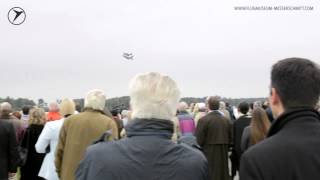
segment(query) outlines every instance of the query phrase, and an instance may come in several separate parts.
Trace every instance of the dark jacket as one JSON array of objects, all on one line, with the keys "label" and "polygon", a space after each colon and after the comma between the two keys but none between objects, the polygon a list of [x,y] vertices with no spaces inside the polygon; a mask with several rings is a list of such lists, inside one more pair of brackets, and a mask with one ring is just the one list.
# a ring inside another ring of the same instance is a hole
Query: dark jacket
[{"label": "dark jacket", "polygon": [[23,137],[23,136],[25,129],[23,126],[23,122],[22,121],[18,119],[14,116],[7,114],[3,114],[0,116],[0,120],[6,120],[13,124],[15,131],[16,135],[17,143],[20,144]]},{"label": "dark jacket", "polygon": [[230,145],[232,142],[232,128],[231,121],[224,117],[220,112],[216,111],[212,111],[205,116],[200,119],[197,126],[196,135],[198,144],[203,147],[206,145]]},{"label": "dark jacket", "polygon": [[132,120],[125,128],[128,137],[117,141],[105,142],[99,143],[89,147],[84,158],[81,162],[76,172],[76,180],[102,180],[106,179],[119,180],[147,180],[151,179],[164,180],[207,180],[207,161],[200,151],[183,144],[177,144],[171,141],[171,137],[173,133],[173,122],[166,120],[161,120],[151,119],[147,120],[141,119]]},{"label": "dark jacket", "polygon": [[253,146],[244,153],[241,162],[240,176],[241,180],[282,180],[286,179],[295,180],[320,180],[320,114],[312,109],[297,109],[286,112],[277,119],[270,128],[267,139]]},{"label": "dark jacket", "polygon": [[15,132],[14,128],[12,124],[6,121],[2,120],[0,120],[0,180],[7,180],[8,178],[8,173],[15,173],[17,170],[17,165],[19,158],[17,148],[17,144]]},{"label": "dark jacket", "polygon": [[243,115],[234,122],[233,127],[233,133],[234,135],[233,140],[235,152],[238,159],[240,159],[241,153],[241,140],[244,128],[250,125],[251,119],[252,118],[247,115]]},{"label": "dark jacket", "polygon": [[41,154],[37,153],[35,149],[35,145],[41,133],[44,126],[42,125],[31,124],[26,130],[26,132],[23,138],[21,145],[23,147],[28,148],[27,160],[25,165],[21,167],[21,180],[32,180],[43,179],[39,177],[38,178],[38,174],[42,164],[45,154]]},{"label": "dark jacket", "polygon": [[241,153],[245,152],[251,145],[250,144],[251,130],[250,131],[251,127],[249,126],[247,126],[244,130],[242,135],[241,142]]}]

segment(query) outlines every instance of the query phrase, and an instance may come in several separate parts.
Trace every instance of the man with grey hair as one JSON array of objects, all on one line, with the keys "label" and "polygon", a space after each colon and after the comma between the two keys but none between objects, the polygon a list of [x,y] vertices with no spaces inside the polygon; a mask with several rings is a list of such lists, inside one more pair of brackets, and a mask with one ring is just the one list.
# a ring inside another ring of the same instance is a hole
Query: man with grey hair
[{"label": "man with grey hair", "polygon": [[103,91],[99,90],[90,90],[85,99],[85,106],[84,111],[78,114],[69,116],[65,121],[60,131],[59,142],[56,151],[56,155],[55,162],[56,168],[58,175],[61,180],[71,180],[75,179],[74,174],[77,167],[80,161],[84,157],[85,149],[101,136],[105,131],[111,131],[112,138],[117,139],[118,137],[118,132],[117,127],[115,123],[111,118],[106,116],[104,112],[106,97]]},{"label": "man with grey hair", "polygon": [[127,138],[107,143],[103,142],[98,143],[88,148],[84,159],[80,164],[76,173],[77,180],[89,180],[93,179],[98,180],[108,179],[117,180],[147,180],[151,179],[166,180],[207,180],[207,161],[201,152],[184,144],[177,144],[171,141],[173,133],[174,126],[171,120],[176,114],[176,110],[180,97],[180,91],[176,84],[176,82],[169,77],[158,73],[147,73],[138,75],[132,80],[129,88],[130,94],[130,102],[132,110],[132,119],[126,127]]}]

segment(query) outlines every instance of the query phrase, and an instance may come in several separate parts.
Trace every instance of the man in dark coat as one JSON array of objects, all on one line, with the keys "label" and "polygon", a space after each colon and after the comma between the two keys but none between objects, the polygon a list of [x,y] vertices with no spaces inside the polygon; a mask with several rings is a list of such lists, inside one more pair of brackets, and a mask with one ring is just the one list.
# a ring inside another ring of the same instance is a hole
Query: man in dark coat
[{"label": "man in dark coat", "polygon": [[220,105],[219,98],[215,97],[209,97],[207,101],[209,112],[207,115],[199,119],[196,131],[196,136],[198,144],[203,148],[203,151],[208,161],[209,172],[209,176],[211,180],[229,180],[230,178],[229,174],[228,161],[228,154],[229,148],[232,142],[232,127],[230,119],[225,118],[222,112],[218,111]]},{"label": "man in dark coat", "polygon": [[307,59],[295,58],[289,58],[278,62],[273,66],[271,74],[271,87],[270,104],[276,120],[272,125],[266,139],[254,146],[244,153],[241,160],[240,173],[241,180],[282,180],[286,179],[297,180],[320,180],[320,115],[314,108],[320,96],[320,71],[319,66]]},{"label": "man in dark coat", "polygon": [[238,107],[238,111],[242,114],[238,119],[234,121],[233,128],[233,147],[231,156],[232,168],[232,177],[234,177],[235,176],[237,171],[239,171],[240,160],[241,154],[242,156],[241,147],[241,140],[244,128],[248,126],[250,126],[249,125],[251,121],[251,116],[248,116],[247,114],[249,110],[249,103],[245,102],[241,102]]},{"label": "man in dark coat", "polygon": [[180,92],[176,84],[170,77],[162,75],[158,73],[149,73],[136,76],[131,82],[130,91],[130,102],[132,110],[132,120],[125,128],[127,137],[118,141],[105,142],[96,144],[88,148],[85,157],[81,162],[76,172],[76,180],[102,180],[106,179],[115,180],[148,180],[152,179],[163,180],[207,180],[207,162],[203,154],[198,150],[187,145],[174,143],[171,139],[173,132],[174,126],[171,120],[175,115],[177,106],[179,101]]},{"label": "man in dark coat", "polygon": [[8,121],[0,120],[0,180],[7,180],[9,176],[10,177],[13,177],[15,174],[17,170],[17,165],[19,158],[18,152],[17,149],[17,144],[15,132],[13,125],[9,122]]},{"label": "man in dark coat", "polygon": [[21,141],[25,130],[23,127],[23,125],[22,121],[17,119],[15,116],[11,115],[12,111],[12,107],[10,103],[6,102],[4,102],[0,104],[0,120],[4,120],[8,121],[13,124],[15,131],[18,145]]}]

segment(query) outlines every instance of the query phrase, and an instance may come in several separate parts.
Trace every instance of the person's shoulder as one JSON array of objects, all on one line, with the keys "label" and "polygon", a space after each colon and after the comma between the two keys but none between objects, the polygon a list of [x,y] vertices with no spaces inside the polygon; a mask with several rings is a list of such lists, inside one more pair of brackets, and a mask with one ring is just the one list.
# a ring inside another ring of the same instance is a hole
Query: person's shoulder
[{"label": "person's shoulder", "polygon": [[264,140],[255,145],[250,147],[243,155],[243,158],[246,159],[258,159],[262,162],[264,160],[272,160],[275,155],[279,154],[279,150],[285,150],[285,148],[283,148],[285,145],[285,143],[280,141],[279,140],[277,136],[275,135]]},{"label": "person's shoulder", "polygon": [[188,145],[181,143],[183,144],[177,144],[178,147],[182,149],[181,156],[180,160],[190,165],[195,166],[202,164],[206,164],[207,162],[206,158],[203,153],[199,150],[193,147],[191,147]]}]

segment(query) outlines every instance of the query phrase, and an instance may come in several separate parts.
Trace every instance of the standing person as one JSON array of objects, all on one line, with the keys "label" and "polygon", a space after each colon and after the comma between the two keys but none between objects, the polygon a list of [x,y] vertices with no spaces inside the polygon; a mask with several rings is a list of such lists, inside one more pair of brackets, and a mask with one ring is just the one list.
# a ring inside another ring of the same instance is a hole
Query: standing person
[{"label": "standing person", "polygon": [[220,104],[219,111],[222,112],[227,119],[231,120],[231,117],[229,112],[226,108],[226,106],[225,102],[221,101],[220,100]]},{"label": "standing person", "polygon": [[28,106],[23,106],[22,111],[21,115],[22,113],[21,119],[23,126],[23,127],[25,130],[28,126],[29,115],[30,107]]},{"label": "standing person", "polygon": [[180,102],[178,108],[178,110],[177,117],[179,121],[179,124],[181,136],[193,136],[195,131],[195,123],[192,114],[187,111],[188,107],[187,103],[185,102]]},{"label": "standing person", "polygon": [[209,109],[209,113],[205,116],[199,120],[196,131],[196,136],[198,144],[203,148],[203,151],[208,161],[209,172],[209,176],[211,180],[229,180],[230,178],[229,174],[228,161],[228,155],[229,147],[232,141],[232,128],[231,121],[226,118],[219,110],[220,102],[218,97],[212,97],[214,96],[208,98],[207,105]]},{"label": "standing person", "polygon": [[15,177],[17,170],[17,165],[19,158],[19,156],[17,148],[18,148],[17,143],[15,131],[13,124],[9,122],[4,120],[0,120],[0,172],[0,179],[3,180],[8,180],[8,178],[12,178]]},{"label": "standing person", "polygon": [[232,177],[234,177],[239,169],[240,163],[240,159],[242,154],[241,147],[241,140],[243,132],[245,128],[245,127],[249,126],[249,125],[251,121],[251,116],[248,115],[249,109],[249,104],[246,102],[241,102],[238,107],[238,110],[241,115],[238,119],[234,121],[233,126],[233,147],[231,156],[232,168]]},{"label": "standing person", "polygon": [[208,113],[206,112],[207,110],[205,103],[197,103],[196,105],[198,108],[198,113],[195,114],[195,120],[194,118],[195,124],[195,126],[197,126],[199,119],[200,119],[206,115]]},{"label": "standing person", "polygon": [[273,65],[271,72],[271,85],[269,101],[273,113],[276,118],[269,131],[266,139],[247,150],[242,157],[240,169],[240,178],[243,180],[282,180],[286,179],[303,180],[320,180],[320,114],[314,108],[320,96],[320,72],[319,65],[309,60],[300,58],[289,58],[280,61]]},{"label": "standing person", "polygon": [[58,103],[54,102],[53,102],[49,104],[49,112],[47,114],[47,121],[51,121],[60,120],[61,118],[61,116],[59,112],[59,107]]},{"label": "standing person", "polygon": [[114,109],[111,111],[112,117],[112,118],[116,124],[118,129],[118,136],[120,139],[120,134],[123,128],[123,122],[121,118],[119,117],[119,113],[118,109]]},{"label": "standing person", "polygon": [[12,111],[12,107],[10,103],[6,102],[4,102],[0,104],[0,120],[5,120],[13,124],[13,127],[14,125],[17,141],[17,142],[19,145],[21,141],[24,133],[24,130],[22,122],[18,119],[15,116],[11,115]]},{"label": "standing person", "polygon": [[39,171],[43,161],[45,154],[41,154],[37,153],[35,149],[35,145],[43,129],[45,123],[46,117],[44,110],[40,108],[34,108],[30,111],[29,126],[24,135],[21,145],[21,147],[29,149],[28,150],[26,163],[21,168],[21,180],[39,180],[44,178],[38,177],[38,175]]},{"label": "standing person", "polygon": [[76,174],[77,180],[102,180],[106,179],[115,180],[148,180],[152,179],[163,180],[207,180],[207,162],[201,152],[186,145],[182,145],[172,142],[171,138],[173,134],[174,125],[171,120],[175,115],[180,96],[180,92],[174,80],[167,76],[156,73],[148,73],[135,76],[131,82],[129,90],[130,94],[130,101],[132,112],[132,120],[126,127],[127,138],[122,139],[118,141],[106,142],[102,142],[89,147],[85,157],[78,168]]},{"label": "standing person", "polygon": [[118,133],[117,126],[111,118],[106,116],[104,112],[106,97],[104,92],[100,90],[92,90],[87,93],[85,100],[85,107],[83,112],[71,116],[64,120],[63,126],[60,131],[58,145],[56,150],[55,159],[55,164],[58,176],[62,180],[73,180],[75,171],[80,161],[84,157],[85,149],[101,136],[105,131],[112,131],[113,138],[118,138]]},{"label": "standing person", "polygon": [[268,118],[267,114],[264,109],[260,108],[255,108],[252,113],[252,117],[251,121],[250,126],[248,126],[244,129],[243,134],[241,140],[241,152],[245,152],[249,147],[256,144],[264,139],[265,139],[266,136],[270,127],[270,122]]},{"label": "standing person", "polygon": [[60,120],[52,121],[46,123],[44,128],[35,146],[37,152],[40,153],[47,153],[39,171],[39,176],[42,177],[47,180],[59,180],[54,163],[55,156],[54,158],[54,156],[56,148],[58,143],[59,133],[64,121],[64,119],[74,114],[75,112],[75,105],[72,99],[64,99],[59,106],[60,112],[60,114],[64,117]]}]

